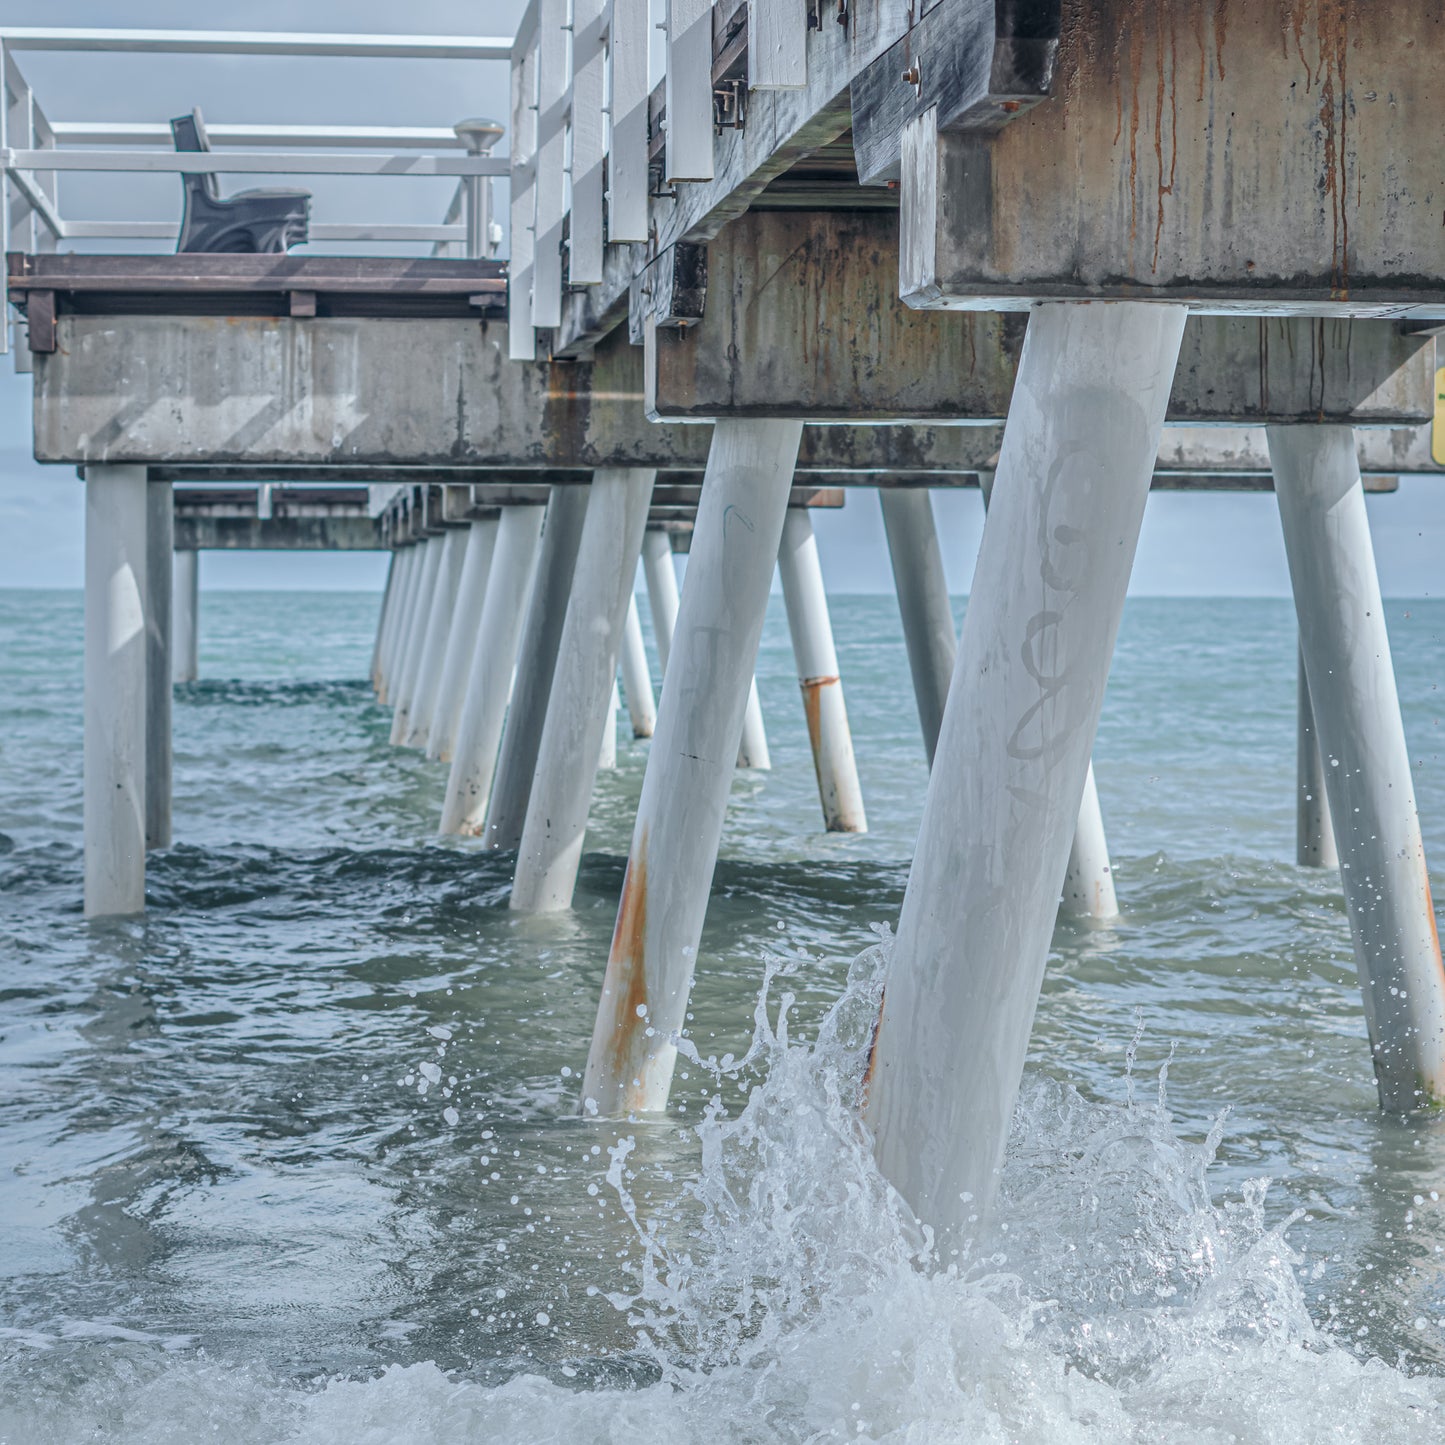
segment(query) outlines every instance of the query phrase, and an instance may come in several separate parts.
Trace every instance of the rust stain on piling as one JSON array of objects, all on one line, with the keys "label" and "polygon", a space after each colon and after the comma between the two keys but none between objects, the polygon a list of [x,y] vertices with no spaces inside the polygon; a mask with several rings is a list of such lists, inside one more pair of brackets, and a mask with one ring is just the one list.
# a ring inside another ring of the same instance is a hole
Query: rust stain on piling
[{"label": "rust stain on piling", "polygon": [[816,765],[821,746],[821,693],[823,688],[839,684],[840,678],[836,675],[805,678],[800,681],[809,738]]},{"label": "rust stain on piling", "polygon": [[878,1058],[878,1045],[886,993],[886,988],[880,994],[878,1011],[874,1021],[868,1051],[866,1068],[860,1086],[859,1110],[865,1113],[875,1076]]},{"label": "rust stain on piling", "polygon": [[640,1038],[648,1014],[645,957],[647,907],[646,829],[642,830],[628,864],[604,982],[604,999],[610,1001],[612,1016],[606,1039],[609,1064],[614,1077],[624,1081],[624,1093],[630,1088],[634,1040]]}]

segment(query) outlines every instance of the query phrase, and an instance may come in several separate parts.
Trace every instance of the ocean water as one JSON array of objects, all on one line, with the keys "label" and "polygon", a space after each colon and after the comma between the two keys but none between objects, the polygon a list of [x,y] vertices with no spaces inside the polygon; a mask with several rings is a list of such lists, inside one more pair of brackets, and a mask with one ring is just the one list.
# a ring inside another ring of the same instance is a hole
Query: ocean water
[{"label": "ocean water", "polygon": [[[1445,1121],[1378,1116],[1337,878],[1293,867],[1294,632],[1284,602],[1135,600],[1128,605],[1094,759],[1125,916],[1114,926],[1059,926],[1007,1162],[1001,1232],[949,1272],[927,1267],[854,1122],[855,1089],[927,779],[892,599],[837,597],[834,620],[871,831],[858,838],[823,834],[783,616],[775,598],[758,668],[775,769],[737,778],[689,1023],[694,1049],[666,1118],[612,1124],[573,1114],[647,747],[620,732],[620,768],[600,779],[575,911],[543,920],[508,915],[509,860],[433,839],[445,771],[387,745],[388,719],[366,687],[376,596],[203,593],[201,682],[176,689],[175,848],[152,859],[145,919],[89,924],[80,915],[80,595],[0,591],[0,1417],[0,1442],[823,1441],[1422,1441],[1439,1439],[1445,1395]],[[1392,601],[1387,607],[1428,847],[1445,867],[1445,603]]]}]

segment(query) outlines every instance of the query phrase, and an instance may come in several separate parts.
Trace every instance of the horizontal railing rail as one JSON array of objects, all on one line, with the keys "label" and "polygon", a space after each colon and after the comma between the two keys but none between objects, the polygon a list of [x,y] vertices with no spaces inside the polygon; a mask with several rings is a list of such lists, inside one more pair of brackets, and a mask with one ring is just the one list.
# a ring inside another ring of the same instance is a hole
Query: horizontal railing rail
[{"label": "horizontal railing rail", "polygon": [[[458,183],[442,223],[318,221],[309,226],[311,243],[431,246],[433,255],[492,255],[501,237],[491,218],[491,182],[509,174],[508,162],[488,154],[502,130],[491,125],[417,126],[215,122],[207,127],[212,151],[180,154],[172,149],[170,128],[164,121],[50,120],[17,63],[17,55],[40,52],[151,55],[286,57],[446,61],[511,61],[514,41],[497,37],[249,31],[22,27],[0,26],[0,62],[5,88],[0,113],[0,166],[5,182],[0,200],[0,232],[9,251],[47,253],[68,242],[165,243],[177,240],[180,215],[142,219],[107,219],[66,215],[58,195],[61,174],[218,174],[302,176],[455,178]],[[8,326],[0,336],[0,349],[8,349]]]}]

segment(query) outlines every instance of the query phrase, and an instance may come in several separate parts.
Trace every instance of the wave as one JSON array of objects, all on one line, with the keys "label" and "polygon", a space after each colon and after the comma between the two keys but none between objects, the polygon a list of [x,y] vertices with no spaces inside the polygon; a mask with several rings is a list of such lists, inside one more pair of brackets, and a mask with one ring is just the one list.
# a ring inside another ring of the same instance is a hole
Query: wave
[{"label": "wave", "polygon": [[857,1114],[857,1091],[892,940],[885,931],[854,963],[845,990],[809,1043],[790,1034],[792,960],[769,959],[748,1054],[706,1059],[684,1044],[686,1063],[716,1079],[751,1082],[744,1105],[730,1117],[716,1098],[697,1129],[702,1151],[695,1175],[679,1190],[635,1130],[618,1137],[594,1186],[610,1191],[629,1221],[635,1243],[627,1286],[608,1296],[635,1341],[623,1358],[563,1357],[546,1367],[501,1359],[462,1373],[427,1363],[393,1366],[369,1377],[289,1381],[270,1369],[213,1360],[185,1340],[91,1327],[10,1331],[0,1372],[0,1437],[44,1444],[69,1440],[385,1442],[439,1441],[598,1442],[670,1437],[691,1442],[1100,1442],[1153,1441],[1400,1442],[1432,1439],[1445,1404],[1445,1380],[1395,1368],[1316,1323],[1308,1307],[1304,1219],[1266,1224],[1264,1179],[1217,1203],[1209,1180],[1225,1117],[1196,1143],[1179,1137],[1167,1107],[1167,1065],[1154,1088],[1117,1104],[1092,1101],[1067,1084],[1032,1078],[1017,1108],[995,1232],[947,1260],[878,1173]]}]

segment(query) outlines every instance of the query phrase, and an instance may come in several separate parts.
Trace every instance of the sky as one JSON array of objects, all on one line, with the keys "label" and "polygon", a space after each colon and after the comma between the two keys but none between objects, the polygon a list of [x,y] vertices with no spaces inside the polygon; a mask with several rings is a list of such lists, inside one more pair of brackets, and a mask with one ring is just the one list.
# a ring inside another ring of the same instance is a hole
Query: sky
[{"label": "sky", "polygon": [[[468,116],[506,117],[506,65],[496,63],[267,59],[23,53],[21,67],[51,120],[165,120],[199,104],[210,122],[448,125]],[[4,0],[4,22],[13,25],[392,32],[510,36],[523,7],[514,0],[414,0],[401,10],[388,0],[248,0],[247,5],[201,7],[184,0]],[[1275,501],[1270,494],[1163,494],[1150,496],[1131,587],[1134,595],[1287,596],[1289,585]],[[79,588],[82,574],[82,486],[71,469],[36,466],[30,452],[30,380],[0,356],[0,587]],[[1438,541],[1445,537],[1444,477],[1403,479],[1399,493],[1368,499],[1382,586],[1388,595],[1419,597],[1445,591]],[[381,588],[386,559],[378,554],[207,554],[202,561],[202,585],[211,588]],[[829,588],[838,592],[889,591],[891,578],[876,494],[857,488],[840,512],[814,512],[821,560]],[[454,182],[412,178],[314,178],[314,218],[325,221],[433,221],[444,213]],[[67,216],[141,218],[179,213],[179,185],[174,177],[66,177],[61,199]],[[973,490],[934,496],[951,590],[967,592],[982,526],[981,497]]]}]

